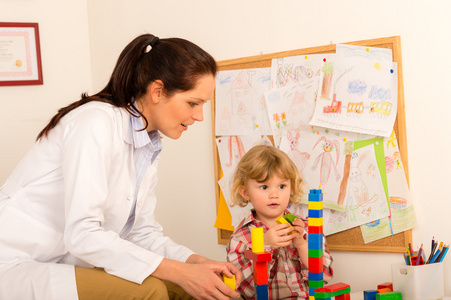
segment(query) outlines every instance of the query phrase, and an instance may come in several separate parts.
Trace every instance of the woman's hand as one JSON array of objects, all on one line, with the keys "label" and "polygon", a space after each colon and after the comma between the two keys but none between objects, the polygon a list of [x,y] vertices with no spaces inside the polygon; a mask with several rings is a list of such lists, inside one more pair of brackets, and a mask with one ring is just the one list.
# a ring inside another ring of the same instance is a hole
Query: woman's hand
[{"label": "woman's hand", "polygon": [[266,245],[270,245],[276,248],[285,247],[289,245],[292,241],[294,237],[291,233],[289,236],[288,232],[289,234],[293,229],[289,223],[285,223],[283,224],[278,224],[272,227],[265,233],[264,237],[264,241]]},{"label": "woman's hand", "polygon": [[231,268],[228,265],[219,263],[206,263],[204,264],[187,264],[187,271],[190,273],[184,279],[176,283],[179,285],[188,293],[197,299],[222,299],[237,298],[240,296],[238,292],[231,289],[222,281],[222,273],[229,277],[235,276],[238,285],[242,279],[241,274],[234,266],[235,270]]},{"label": "woman's hand", "polygon": [[183,263],[167,259],[163,259],[162,263],[152,275],[156,277],[176,283],[181,287],[189,294],[197,299],[224,299],[237,298],[240,296],[238,292],[231,289],[222,281],[222,274],[231,277],[234,275],[238,286],[242,279],[242,274],[232,263],[214,261],[198,255],[194,254],[187,259],[186,263]]}]

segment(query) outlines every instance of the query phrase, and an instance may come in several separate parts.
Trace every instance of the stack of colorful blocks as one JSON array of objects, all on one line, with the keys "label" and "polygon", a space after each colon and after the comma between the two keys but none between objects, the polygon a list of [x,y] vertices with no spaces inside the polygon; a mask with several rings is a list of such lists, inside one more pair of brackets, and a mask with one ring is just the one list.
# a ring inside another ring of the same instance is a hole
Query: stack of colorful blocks
[{"label": "stack of colorful blocks", "polygon": [[323,287],[323,195],[321,190],[317,189],[312,189],[309,194],[308,203],[308,253],[309,275],[309,300],[315,299],[315,289]]},{"label": "stack of colorful blocks", "polygon": [[377,285],[377,290],[368,290],[364,291],[364,300],[402,300],[402,296],[401,292],[399,292],[393,291],[393,285],[390,281],[385,283]]},{"label": "stack of colorful blocks", "polygon": [[309,300],[319,299],[330,300],[332,296],[337,300],[350,300],[350,285],[343,283],[337,283],[323,287],[324,282],[323,279],[323,197],[322,190],[318,189],[312,189],[309,194],[308,209],[308,246],[309,280]]},{"label": "stack of colorful blocks", "polygon": [[256,300],[268,300],[268,279],[267,262],[271,260],[271,253],[264,251],[264,241],[263,228],[251,228],[252,246],[252,250],[245,250],[245,257],[253,261],[253,274],[256,291]]},{"label": "stack of colorful blocks", "polygon": [[[308,243],[309,277],[309,300],[319,299],[330,300],[332,296],[337,300],[350,300],[350,286],[343,283],[334,284],[323,287],[323,196],[321,190],[312,189],[309,194],[308,215],[309,216],[308,223]],[[263,228],[251,228],[252,244],[252,250],[245,250],[245,257],[253,261],[253,273],[257,300],[268,300],[268,281],[267,262],[271,260],[271,254],[264,251]],[[276,221],[280,224],[283,223],[292,223],[295,215],[285,215],[286,218],[280,218]]]}]

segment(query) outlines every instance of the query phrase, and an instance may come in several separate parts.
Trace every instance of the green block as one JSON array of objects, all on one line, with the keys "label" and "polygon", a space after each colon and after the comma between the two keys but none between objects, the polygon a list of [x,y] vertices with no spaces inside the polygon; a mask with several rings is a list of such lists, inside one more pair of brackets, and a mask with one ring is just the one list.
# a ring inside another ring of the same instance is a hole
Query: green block
[{"label": "green block", "polygon": [[331,294],[332,293],[326,292],[315,292],[314,295],[315,299],[330,299],[332,297]]},{"label": "green block", "polygon": [[294,219],[299,218],[294,215],[290,214],[286,214],[283,216],[292,226],[293,224]]},{"label": "green block", "polygon": [[323,255],[323,249],[308,249],[308,257],[322,257]]},{"label": "green block", "polygon": [[309,280],[309,289],[314,289],[319,288],[324,286],[324,284],[323,280]]},{"label": "green block", "polygon": [[387,292],[385,293],[377,293],[376,296],[376,300],[402,300],[402,296],[401,292]]},{"label": "green block", "polygon": [[325,299],[333,297],[350,293],[351,290],[350,287],[348,288],[337,291],[331,292],[316,292],[315,290],[315,295],[314,293],[315,298]]}]

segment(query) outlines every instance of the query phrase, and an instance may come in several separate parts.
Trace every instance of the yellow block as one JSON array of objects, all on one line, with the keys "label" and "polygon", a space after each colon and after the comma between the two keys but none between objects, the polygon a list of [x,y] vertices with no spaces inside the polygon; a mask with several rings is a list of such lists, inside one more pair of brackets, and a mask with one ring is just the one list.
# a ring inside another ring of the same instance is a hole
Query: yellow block
[{"label": "yellow block", "polygon": [[[276,222],[276,223],[280,224],[289,223],[284,217],[280,217],[275,220]],[[292,228],[291,224],[288,228]],[[291,232],[287,233],[290,234],[291,234]],[[293,231],[295,231],[294,229]]]},{"label": "yellow block", "polygon": [[260,253],[264,252],[264,241],[263,228],[252,228],[251,231],[252,247],[252,251],[255,253]]},{"label": "yellow block", "polygon": [[276,222],[276,223],[280,224],[289,223],[284,217],[280,217],[275,220]]},{"label": "yellow block", "polygon": [[230,278],[223,274],[223,280],[225,284],[233,290],[237,289],[236,288],[236,279],[234,274],[232,278]]},{"label": "yellow block", "polygon": [[311,226],[323,226],[323,219],[322,217],[320,218],[309,218],[308,221],[308,225]]},{"label": "yellow block", "polygon": [[318,202],[314,201],[310,201],[308,204],[308,209],[311,210],[309,209],[315,210],[319,210],[323,209],[323,202],[321,201]]}]

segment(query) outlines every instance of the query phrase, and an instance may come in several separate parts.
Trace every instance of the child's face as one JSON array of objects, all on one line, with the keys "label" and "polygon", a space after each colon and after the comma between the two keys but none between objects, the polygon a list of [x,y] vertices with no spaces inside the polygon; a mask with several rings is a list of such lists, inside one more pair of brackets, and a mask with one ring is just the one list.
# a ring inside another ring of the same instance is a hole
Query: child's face
[{"label": "child's face", "polygon": [[290,199],[291,189],[290,180],[281,177],[276,174],[264,182],[258,182],[252,179],[248,180],[245,187],[240,190],[240,194],[247,200],[251,202],[256,212],[256,217],[268,226],[272,226],[276,219],[284,214],[284,211],[288,205]]}]

